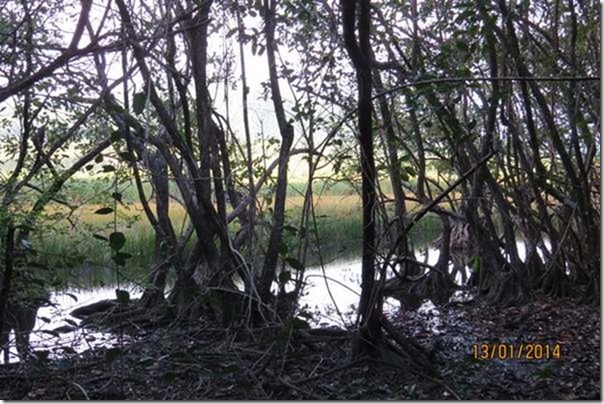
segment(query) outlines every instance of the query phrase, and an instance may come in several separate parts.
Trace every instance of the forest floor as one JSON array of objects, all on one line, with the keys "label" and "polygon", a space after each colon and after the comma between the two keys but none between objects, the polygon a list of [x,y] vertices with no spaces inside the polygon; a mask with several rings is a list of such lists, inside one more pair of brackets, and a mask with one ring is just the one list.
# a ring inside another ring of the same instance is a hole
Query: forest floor
[{"label": "forest floor", "polygon": [[[438,374],[430,376],[370,360],[349,362],[350,335],[342,330],[308,331],[303,342],[285,332],[277,333],[271,339],[251,338],[255,333],[216,328],[208,324],[200,324],[193,328],[174,327],[148,331],[123,347],[101,348],[78,354],[73,353],[60,360],[0,366],[0,399],[187,399],[191,400],[214,399],[456,399],[559,399],[600,399],[600,307],[584,305],[570,299],[554,300],[542,297],[524,306],[502,310],[491,309],[478,302],[456,303],[412,313],[396,313],[391,320],[405,335],[413,337],[430,352]],[[472,347],[486,343],[488,359],[478,359]],[[526,350],[517,358],[509,358],[512,348],[518,357],[521,343]],[[502,351],[489,352],[493,344],[505,344]],[[527,356],[550,356],[549,359],[526,359]]]}]

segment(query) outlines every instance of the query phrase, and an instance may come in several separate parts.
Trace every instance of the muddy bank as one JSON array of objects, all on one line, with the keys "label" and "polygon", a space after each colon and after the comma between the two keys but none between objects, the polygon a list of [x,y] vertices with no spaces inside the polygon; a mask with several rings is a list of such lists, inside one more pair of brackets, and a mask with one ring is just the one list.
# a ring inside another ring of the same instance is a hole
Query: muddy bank
[{"label": "muddy bank", "polygon": [[[439,373],[435,376],[409,374],[405,370],[369,359],[356,362],[349,362],[351,334],[341,329],[306,331],[303,338],[287,326],[266,339],[266,330],[221,329],[202,321],[194,327],[172,326],[146,330],[133,338],[132,342],[78,353],[68,353],[60,360],[34,362],[0,367],[0,398],[9,399],[344,399],[600,399],[600,316],[597,308],[579,304],[572,300],[550,300],[541,298],[527,306],[500,311],[487,308],[476,302],[451,304],[414,313],[394,313],[392,320],[406,335],[413,336],[430,351]],[[478,344],[502,344],[518,344],[522,343],[559,344],[562,348],[560,358],[534,360],[505,358],[483,359],[473,357],[473,345]]]}]

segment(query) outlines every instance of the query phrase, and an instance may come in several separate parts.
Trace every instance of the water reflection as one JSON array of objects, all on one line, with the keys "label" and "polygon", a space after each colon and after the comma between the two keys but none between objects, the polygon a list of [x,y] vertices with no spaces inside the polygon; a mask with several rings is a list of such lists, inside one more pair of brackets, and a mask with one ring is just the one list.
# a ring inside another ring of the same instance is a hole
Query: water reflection
[{"label": "water reflection", "polygon": [[[355,319],[357,305],[361,289],[361,261],[359,257],[336,260],[323,266],[315,266],[305,269],[305,285],[300,302],[313,316],[313,325],[325,326],[334,325],[345,327],[352,325]],[[98,345],[112,345],[118,343],[119,336],[77,328],[74,332],[57,333],[59,327],[78,325],[80,320],[71,317],[69,313],[76,308],[104,299],[115,299],[115,286],[89,289],[70,289],[52,294],[51,301],[55,304],[51,307],[43,307],[39,310],[37,320],[30,341],[36,350],[48,350],[51,356],[72,352],[80,352]],[[459,285],[466,284],[470,274],[466,259],[450,262],[450,271],[455,267],[454,282]],[[437,264],[439,253],[438,249],[429,248],[415,256],[418,260],[433,265]],[[384,309],[390,313],[396,313],[402,304],[394,298],[386,298]],[[142,290],[135,284],[122,285],[122,289],[128,290],[132,298],[140,297]],[[470,296],[464,291],[456,291],[449,301],[463,301]],[[418,310],[436,310],[432,302],[425,299]],[[526,250],[523,241],[517,243],[520,259],[525,260]],[[16,360],[16,352],[12,350],[12,360]],[[14,332],[10,336],[14,347]],[[434,324],[435,330],[439,324]]]},{"label": "water reflection", "polygon": [[[30,337],[30,344],[38,351],[48,351],[50,358],[77,352],[81,352],[99,345],[107,346],[118,345],[121,337],[110,333],[98,332],[76,327],[81,321],[68,314],[74,309],[105,299],[115,299],[115,287],[98,287],[91,290],[81,289],[71,289],[61,292],[52,293],[50,300],[53,304],[49,306],[41,307],[38,311],[35,325]],[[12,331],[9,337],[10,353],[9,362],[14,362],[19,360],[15,347],[15,335]],[[129,290],[132,298],[138,298],[143,291],[134,284],[122,285],[122,289]],[[0,363],[4,363],[4,358],[1,354]]]},{"label": "water reflection", "polygon": [[[326,265],[322,268],[318,266],[307,268],[305,272],[306,287],[300,301],[301,305],[308,305],[310,311],[313,315],[313,324],[323,326],[334,325],[345,327],[352,325],[355,320],[357,306],[361,290],[361,275],[362,263],[359,257],[352,259],[339,260]],[[418,260],[433,265],[438,261],[439,250],[428,247],[427,251],[416,255]],[[393,298],[386,298],[384,309],[389,313],[400,309],[401,303]],[[389,271],[389,278],[395,275]]]},{"label": "water reflection", "polygon": [[[313,325],[330,325],[347,326],[354,322],[361,289],[361,261],[359,257],[339,260],[325,265],[307,268],[305,272],[306,287],[300,301],[302,305],[308,305],[309,310],[313,315]],[[470,258],[468,254],[452,254],[449,270],[456,285],[466,285],[472,272],[468,265]],[[426,247],[416,255],[417,260],[433,266],[438,262],[440,250]],[[401,309],[401,303],[396,298],[386,298],[384,309],[389,313],[393,313]],[[461,290],[453,292],[448,301],[466,301],[472,297],[469,292]],[[517,246],[520,259],[524,261],[526,257],[526,247],[524,241],[518,241]],[[433,303],[428,299],[424,299],[420,304],[419,311],[433,309]],[[545,241],[546,248],[550,248],[549,242]],[[543,252],[539,248],[538,252],[543,258]],[[395,276],[390,271],[388,277]]]}]

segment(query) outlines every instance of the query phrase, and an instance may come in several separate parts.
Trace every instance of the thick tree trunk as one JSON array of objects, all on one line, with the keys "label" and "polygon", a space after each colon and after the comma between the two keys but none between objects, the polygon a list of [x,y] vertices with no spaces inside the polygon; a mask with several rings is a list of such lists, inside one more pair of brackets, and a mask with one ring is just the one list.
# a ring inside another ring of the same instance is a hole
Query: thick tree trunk
[{"label": "thick tree trunk", "polygon": [[[6,226],[1,232],[3,248],[3,269],[0,275],[0,343],[1,341],[0,350],[6,341],[8,343],[8,334],[10,330],[6,323],[9,294],[11,293],[11,284],[13,276],[14,266],[14,244],[15,228],[12,222],[3,218],[2,224]],[[8,348],[5,349],[4,356],[5,363],[8,363]]]},{"label": "thick tree trunk", "polygon": [[164,159],[159,152],[155,151],[147,159],[146,164],[151,175],[151,181],[155,194],[156,212],[158,228],[155,232],[155,246],[154,253],[151,285],[145,290],[140,300],[141,304],[147,307],[151,307],[165,302],[164,293],[167,275],[172,266],[178,266],[178,260],[176,248],[176,238],[169,214],[169,186],[167,165]]},{"label": "thick tree trunk", "polygon": [[275,56],[276,49],[275,38],[275,18],[276,0],[265,0],[264,5],[265,19],[266,51],[268,62],[271,92],[276,115],[282,140],[279,155],[279,164],[275,199],[273,211],[273,221],[259,287],[260,296],[264,299],[269,299],[271,285],[276,276],[276,272],[279,252],[281,248],[287,187],[287,172],[289,155],[293,141],[294,133],[293,126],[287,122],[283,105],[278,79]]},{"label": "thick tree trunk", "polygon": [[[375,239],[376,235],[374,214],[376,202],[376,170],[375,166],[372,127],[372,80],[370,34],[370,0],[351,1],[343,0],[341,2],[344,41],[346,49],[352,61],[356,71],[358,87],[358,116],[362,187],[363,224],[362,267],[362,288],[358,311],[361,324],[353,355],[357,356],[374,352],[381,339],[381,329],[380,322],[382,297],[377,295],[375,288]],[[355,31],[355,18],[359,33],[357,42]]]}]

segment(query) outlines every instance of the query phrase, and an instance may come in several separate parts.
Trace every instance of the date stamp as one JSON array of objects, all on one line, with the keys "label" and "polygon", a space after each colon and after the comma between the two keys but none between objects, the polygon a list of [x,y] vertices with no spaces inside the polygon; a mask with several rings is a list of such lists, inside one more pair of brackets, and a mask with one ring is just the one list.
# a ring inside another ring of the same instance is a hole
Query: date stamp
[{"label": "date stamp", "polygon": [[495,359],[504,360],[538,360],[561,359],[562,353],[561,344],[533,343],[508,344],[502,343],[482,343],[482,344],[472,344],[472,358],[478,360],[491,360]]}]

